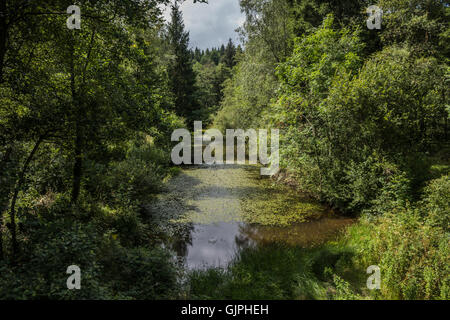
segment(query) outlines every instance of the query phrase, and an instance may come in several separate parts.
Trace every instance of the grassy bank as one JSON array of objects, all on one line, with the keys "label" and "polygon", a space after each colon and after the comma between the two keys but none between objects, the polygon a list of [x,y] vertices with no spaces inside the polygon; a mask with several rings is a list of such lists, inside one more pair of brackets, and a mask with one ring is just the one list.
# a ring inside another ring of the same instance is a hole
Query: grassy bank
[{"label": "grassy bank", "polygon": [[[342,232],[338,239],[313,248],[306,248],[291,246],[284,244],[272,244],[261,247],[245,249],[225,270],[217,268],[193,271],[189,275],[189,297],[193,299],[448,299],[450,295],[449,260],[450,255],[449,242],[449,234],[450,180],[448,174],[430,181],[424,190],[422,199],[416,203],[398,207],[378,217],[370,215],[362,216],[359,221]],[[381,271],[381,290],[367,290],[366,283],[368,276],[365,269],[373,264],[379,266]]]},{"label": "grassy bank", "polygon": [[[351,262],[352,252],[345,249],[330,245],[312,249],[307,249],[299,247],[291,247],[280,244],[273,244],[262,247],[245,249],[238,258],[230,264],[229,269],[212,269],[192,271],[190,275],[190,298],[195,299],[324,299],[331,298],[334,293],[332,271],[337,268],[345,270]],[[357,284],[362,279],[351,279]]]}]

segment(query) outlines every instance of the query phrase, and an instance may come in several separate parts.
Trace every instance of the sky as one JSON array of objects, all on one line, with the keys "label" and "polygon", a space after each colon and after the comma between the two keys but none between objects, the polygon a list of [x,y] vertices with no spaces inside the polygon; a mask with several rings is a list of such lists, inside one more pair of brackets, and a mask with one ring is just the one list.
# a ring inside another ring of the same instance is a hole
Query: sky
[{"label": "sky", "polygon": [[[238,36],[235,29],[242,25],[245,19],[240,10],[239,4],[239,0],[209,0],[208,4],[196,2],[194,5],[193,0],[186,0],[181,6],[186,30],[189,31],[190,39],[190,47],[194,48],[197,47],[201,49],[216,47],[227,43],[230,37],[235,44],[239,43]],[[168,7],[164,14],[165,19],[170,21],[170,7]]]}]

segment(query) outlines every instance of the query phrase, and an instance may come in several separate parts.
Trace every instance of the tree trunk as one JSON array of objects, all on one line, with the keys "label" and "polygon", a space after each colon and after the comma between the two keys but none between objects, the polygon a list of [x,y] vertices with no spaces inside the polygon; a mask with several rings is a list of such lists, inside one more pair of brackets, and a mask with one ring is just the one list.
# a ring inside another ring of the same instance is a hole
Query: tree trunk
[{"label": "tree trunk", "polygon": [[6,53],[6,47],[7,43],[8,35],[6,16],[6,0],[0,0],[0,83],[4,82],[3,81],[3,75],[4,61]]},{"label": "tree trunk", "polygon": [[72,203],[76,203],[78,199],[80,191],[81,180],[82,174],[82,146],[81,144],[82,142],[80,130],[78,122],[76,125],[75,149],[75,161],[73,169],[73,182],[72,195],[71,199]]},{"label": "tree trunk", "polygon": [[26,160],[22,169],[19,175],[19,177],[15,187],[13,197],[11,203],[10,215],[11,223],[12,252],[13,261],[17,255],[18,251],[18,247],[16,230],[15,207],[19,193],[24,181],[25,175],[28,169],[28,167],[32,160],[40,145],[44,139],[44,136],[41,136],[35,144],[31,152]]},{"label": "tree trunk", "polygon": [[75,160],[73,170],[73,182],[71,200],[72,203],[76,203],[78,199],[80,193],[80,189],[82,174],[82,140],[81,121],[82,117],[81,106],[78,97],[76,89],[75,78],[75,38],[72,38],[71,49],[71,59],[70,63],[71,75],[71,85],[72,101],[73,105],[77,108],[75,112],[75,131],[74,150]]},{"label": "tree trunk", "polygon": [[[7,200],[5,200],[5,204],[3,204],[3,199],[1,203],[0,201],[0,260],[2,260],[4,255],[3,252],[3,234],[2,230],[3,226],[3,212],[7,210],[8,205]],[[13,148],[12,146],[9,146],[0,162],[0,182],[4,187],[3,180],[3,173],[5,172],[5,168],[6,164],[10,161],[10,158]],[[7,199],[7,194],[10,194],[8,189],[8,192],[5,192],[5,199]],[[9,186],[7,188],[9,189]]]},{"label": "tree trunk", "polygon": [[[4,259],[3,258],[3,234],[2,230],[3,226],[3,212],[7,210],[8,208],[8,203],[7,199],[8,199],[9,190],[8,191],[7,193],[6,190],[4,195],[5,197],[5,203],[1,202],[0,203],[0,260]],[[4,187],[3,180],[3,175],[5,172],[5,167],[6,165],[10,160],[11,155],[13,148],[12,146],[9,146],[0,162],[0,182]],[[9,189],[8,185],[6,188]]]},{"label": "tree trunk", "polygon": [[0,261],[3,260],[3,255],[4,257],[3,250],[3,234],[2,230],[3,224],[3,207],[0,212]]}]

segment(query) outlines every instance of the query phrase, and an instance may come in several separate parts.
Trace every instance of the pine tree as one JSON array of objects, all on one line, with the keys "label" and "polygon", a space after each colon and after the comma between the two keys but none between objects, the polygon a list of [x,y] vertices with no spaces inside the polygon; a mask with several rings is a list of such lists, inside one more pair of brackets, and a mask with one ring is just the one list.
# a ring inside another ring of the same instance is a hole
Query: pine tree
[{"label": "pine tree", "polygon": [[199,48],[197,47],[196,46],[194,53],[194,59],[198,62],[200,62],[202,55],[202,54]]},{"label": "pine tree", "polygon": [[235,59],[236,49],[233,43],[231,38],[230,38],[226,47],[225,52],[223,58],[223,63],[228,67],[231,69],[235,64]]},{"label": "pine tree", "polygon": [[175,110],[179,115],[187,118],[188,122],[190,122],[195,119],[191,119],[193,112],[196,107],[195,98],[195,74],[192,65],[191,52],[188,47],[189,45],[189,32],[184,30],[184,24],[182,14],[177,4],[172,6],[171,21],[168,26],[168,40],[174,59],[169,63],[168,72],[171,90],[175,99]]},{"label": "pine tree", "polygon": [[213,48],[211,52],[211,59],[214,63],[216,65],[219,63],[220,57],[219,51],[215,48]]}]

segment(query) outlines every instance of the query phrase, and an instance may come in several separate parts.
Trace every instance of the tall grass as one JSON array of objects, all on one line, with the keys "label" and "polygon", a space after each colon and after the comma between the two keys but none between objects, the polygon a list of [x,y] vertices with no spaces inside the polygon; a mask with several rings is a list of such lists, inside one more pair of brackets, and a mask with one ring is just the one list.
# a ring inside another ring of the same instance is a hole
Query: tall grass
[{"label": "tall grass", "polygon": [[351,263],[352,253],[344,248],[329,245],[313,248],[292,247],[282,244],[271,244],[266,246],[248,248],[244,249],[226,269],[220,268],[212,268],[204,270],[197,270],[189,272],[189,294],[191,299],[271,299],[275,300],[286,299],[330,299],[333,293],[332,274],[338,268]]}]

